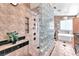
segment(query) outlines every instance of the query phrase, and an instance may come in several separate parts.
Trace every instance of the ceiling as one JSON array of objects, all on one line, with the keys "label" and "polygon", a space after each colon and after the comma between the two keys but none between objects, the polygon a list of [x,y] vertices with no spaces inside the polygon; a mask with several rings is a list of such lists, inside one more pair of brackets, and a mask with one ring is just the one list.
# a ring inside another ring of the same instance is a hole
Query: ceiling
[{"label": "ceiling", "polygon": [[79,3],[54,3],[50,4],[52,8],[53,10],[54,8],[54,15],[55,15],[58,16],[56,15],[61,16],[73,16],[78,14],[79,12]]},{"label": "ceiling", "polygon": [[[48,3],[51,7],[52,11],[53,9],[52,13],[56,16],[74,16],[78,14],[79,14],[79,3]],[[41,5],[39,4],[41,3],[32,3],[34,4],[31,3],[30,5],[31,9],[35,8]],[[49,8],[48,7],[48,9],[49,9]]]}]

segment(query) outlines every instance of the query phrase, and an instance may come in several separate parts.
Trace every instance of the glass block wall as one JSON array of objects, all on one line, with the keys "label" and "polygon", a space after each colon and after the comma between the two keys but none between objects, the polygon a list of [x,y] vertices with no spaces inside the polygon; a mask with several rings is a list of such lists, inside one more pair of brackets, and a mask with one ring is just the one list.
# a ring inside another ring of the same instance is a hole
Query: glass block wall
[{"label": "glass block wall", "polygon": [[45,52],[53,46],[52,43],[53,45],[54,35],[54,18],[53,14],[54,16],[53,8],[49,5],[51,4],[45,3],[44,4],[40,4],[40,8],[39,13],[40,11],[39,15],[40,13],[39,26],[39,43],[40,47],[41,55],[45,54]]}]

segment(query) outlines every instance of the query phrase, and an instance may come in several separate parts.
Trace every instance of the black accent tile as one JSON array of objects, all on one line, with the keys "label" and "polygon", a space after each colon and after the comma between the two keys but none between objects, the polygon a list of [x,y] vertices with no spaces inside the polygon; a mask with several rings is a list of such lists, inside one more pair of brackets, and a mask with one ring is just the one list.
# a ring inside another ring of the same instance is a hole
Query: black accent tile
[{"label": "black accent tile", "polygon": [[33,20],[36,21],[36,19]]},{"label": "black accent tile", "polygon": [[36,40],[36,37],[32,38],[35,40]]},{"label": "black accent tile", "polygon": [[33,33],[33,35],[36,35],[36,33]]},{"label": "black accent tile", "polygon": [[[5,40],[4,41],[0,41],[0,46],[11,43],[11,41]],[[25,36],[22,36],[21,38],[20,36],[18,41],[25,39]]]},{"label": "black accent tile", "polygon": [[40,49],[39,45],[37,48],[38,49]]},{"label": "black accent tile", "polygon": [[29,44],[29,41],[26,41],[22,43],[12,47],[8,48],[4,50],[0,51],[0,56],[4,56],[12,52],[25,46]]}]

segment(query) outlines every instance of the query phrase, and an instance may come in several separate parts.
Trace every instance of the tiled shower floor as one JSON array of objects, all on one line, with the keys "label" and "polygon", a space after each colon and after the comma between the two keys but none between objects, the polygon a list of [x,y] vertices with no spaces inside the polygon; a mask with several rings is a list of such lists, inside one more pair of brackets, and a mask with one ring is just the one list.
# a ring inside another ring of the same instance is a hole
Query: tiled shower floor
[{"label": "tiled shower floor", "polygon": [[76,56],[75,51],[71,45],[71,44],[60,42],[62,41],[56,41],[55,43],[55,47],[51,55],[52,56]]}]

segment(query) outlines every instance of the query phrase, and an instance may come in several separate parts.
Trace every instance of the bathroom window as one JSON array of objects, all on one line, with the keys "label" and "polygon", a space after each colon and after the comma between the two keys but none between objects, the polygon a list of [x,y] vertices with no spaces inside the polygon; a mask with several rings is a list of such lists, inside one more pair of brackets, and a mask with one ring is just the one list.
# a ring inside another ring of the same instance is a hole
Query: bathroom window
[{"label": "bathroom window", "polygon": [[64,20],[60,21],[60,30],[70,30],[71,31],[73,26],[72,19],[68,20]]}]

